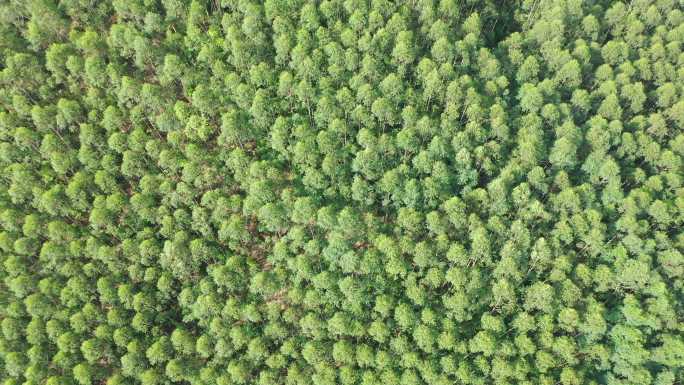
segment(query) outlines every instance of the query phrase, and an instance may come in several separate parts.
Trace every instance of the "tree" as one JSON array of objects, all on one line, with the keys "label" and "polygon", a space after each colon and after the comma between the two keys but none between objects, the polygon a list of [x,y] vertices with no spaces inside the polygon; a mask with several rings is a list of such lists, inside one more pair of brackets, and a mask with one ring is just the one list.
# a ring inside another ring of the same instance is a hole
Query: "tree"
[{"label": "tree", "polygon": [[541,93],[535,85],[528,83],[524,83],[521,88],[518,97],[520,101],[520,105],[521,109],[525,112],[529,112],[533,113],[538,111],[542,106],[543,101],[543,97]]}]

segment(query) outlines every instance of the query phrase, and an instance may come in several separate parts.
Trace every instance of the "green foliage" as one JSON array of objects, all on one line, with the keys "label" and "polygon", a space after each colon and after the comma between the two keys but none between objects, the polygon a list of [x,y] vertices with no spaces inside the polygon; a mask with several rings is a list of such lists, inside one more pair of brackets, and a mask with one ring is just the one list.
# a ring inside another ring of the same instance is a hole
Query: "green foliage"
[{"label": "green foliage", "polygon": [[678,1],[360,1],[8,0],[0,5],[0,381],[6,385],[139,385],[462,384],[684,384],[684,145],[683,57],[684,13]]}]

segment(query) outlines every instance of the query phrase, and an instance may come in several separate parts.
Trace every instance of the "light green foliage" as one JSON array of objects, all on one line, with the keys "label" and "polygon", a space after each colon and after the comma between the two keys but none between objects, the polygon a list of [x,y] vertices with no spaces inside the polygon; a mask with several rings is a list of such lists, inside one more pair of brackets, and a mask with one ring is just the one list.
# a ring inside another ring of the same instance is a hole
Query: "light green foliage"
[{"label": "light green foliage", "polygon": [[541,384],[672,385],[684,383],[684,59],[684,12],[680,1],[306,0],[59,0],[8,0],[0,3],[0,383],[7,385],[277,385],[428,385]]}]

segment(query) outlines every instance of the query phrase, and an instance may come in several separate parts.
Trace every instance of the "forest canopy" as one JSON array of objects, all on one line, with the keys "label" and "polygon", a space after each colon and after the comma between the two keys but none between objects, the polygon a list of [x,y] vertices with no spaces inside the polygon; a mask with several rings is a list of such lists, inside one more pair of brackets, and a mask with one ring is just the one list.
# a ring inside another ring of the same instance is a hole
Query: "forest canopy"
[{"label": "forest canopy", "polygon": [[684,383],[684,9],[679,0],[410,0],[0,0],[0,385],[492,385],[680,385]]}]

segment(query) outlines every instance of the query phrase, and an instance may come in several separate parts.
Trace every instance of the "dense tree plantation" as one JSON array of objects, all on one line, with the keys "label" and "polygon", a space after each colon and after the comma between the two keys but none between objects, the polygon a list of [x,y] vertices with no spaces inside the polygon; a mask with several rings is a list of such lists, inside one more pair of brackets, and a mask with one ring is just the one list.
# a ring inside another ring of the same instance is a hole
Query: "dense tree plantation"
[{"label": "dense tree plantation", "polygon": [[0,384],[5,385],[451,385],[581,385],[684,385],[684,4],[679,0],[531,0],[509,1],[485,0],[1,0],[0,7]]}]

